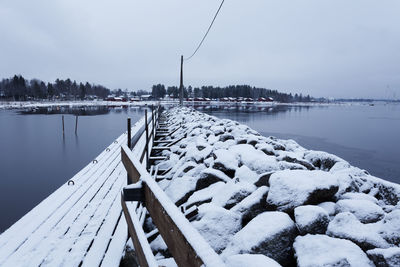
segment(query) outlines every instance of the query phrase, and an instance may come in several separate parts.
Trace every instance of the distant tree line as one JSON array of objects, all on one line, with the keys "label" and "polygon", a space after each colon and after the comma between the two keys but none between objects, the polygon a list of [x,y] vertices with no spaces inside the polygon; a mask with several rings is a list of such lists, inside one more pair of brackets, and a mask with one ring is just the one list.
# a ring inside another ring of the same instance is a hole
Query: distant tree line
[{"label": "distant tree line", "polygon": [[[0,80],[0,98],[19,101],[25,100],[54,99],[61,99],[70,100],[99,98],[104,99],[111,94],[120,97],[150,95],[155,99],[159,99],[163,98],[167,95],[173,98],[179,98],[179,89],[176,85],[167,87],[162,84],[153,85],[151,92],[143,90],[139,90],[135,92],[128,92],[128,90],[117,89],[112,91],[104,86],[73,81],[69,79],[64,80],[58,79],[53,83],[46,83],[37,79],[27,80],[20,75],[15,75],[14,77]],[[311,101],[311,97],[300,94],[283,93],[276,90],[262,88],[252,87],[248,85],[232,85],[225,87],[216,87],[212,86],[192,87],[193,86],[184,87],[184,98],[195,98],[200,97],[214,99],[226,97],[241,97],[257,99],[261,97],[272,97],[274,100],[282,102],[307,102]]]},{"label": "distant tree line", "polygon": [[[257,99],[261,97],[272,97],[274,100],[282,102],[309,102],[313,99],[309,95],[305,96],[301,94],[284,93],[269,89],[252,87],[248,85],[231,85],[226,87],[219,87],[209,86],[195,87],[189,86],[184,88],[184,98],[193,97],[193,98],[200,97],[214,99],[226,97],[235,97],[233,98],[241,97]],[[152,90],[152,96],[157,99],[163,98],[167,95],[173,98],[179,98],[179,88],[175,86],[171,86],[166,88],[162,83],[157,85],[153,85]]]},{"label": "distant tree line", "polygon": [[110,89],[100,85],[96,85],[88,83],[78,83],[69,79],[64,80],[58,79],[53,83],[46,83],[37,79],[27,80],[20,75],[16,75],[12,78],[4,79],[0,80],[0,97],[7,99],[17,100],[44,99],[84,99],[87,97],[91,97],[106,98],[110,93]]}]

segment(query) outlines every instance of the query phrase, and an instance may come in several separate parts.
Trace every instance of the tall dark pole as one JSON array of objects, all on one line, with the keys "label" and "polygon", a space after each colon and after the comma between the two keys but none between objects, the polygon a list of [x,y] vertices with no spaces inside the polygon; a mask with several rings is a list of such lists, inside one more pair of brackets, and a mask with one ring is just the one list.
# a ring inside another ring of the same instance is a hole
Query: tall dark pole
[{"label": "tall dark pole", "polygon": [[183,54],[181,57],[181,64],[180,79],[180,104],[182,107],[183,103]]}]

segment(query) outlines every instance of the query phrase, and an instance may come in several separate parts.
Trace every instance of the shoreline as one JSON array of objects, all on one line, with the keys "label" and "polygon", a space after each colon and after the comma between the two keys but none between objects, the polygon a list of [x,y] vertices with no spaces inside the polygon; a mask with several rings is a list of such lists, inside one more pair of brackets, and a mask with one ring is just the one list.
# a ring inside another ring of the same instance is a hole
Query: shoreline
[{"label": "shoreline", "polygon": [[[130,102],[116,101],[90,101],[84,100],[82,101],[0,101],[0,110],[15,109],[33,108],[56,107],[63,107],[70,106],[68,107],[87,106],[139,106],[154,105],[158,103],[162,105],[175,105],[179,104],[179,100],[169,101],[171,100],[151,101]],[[277,102],[233,102],[211,101],[204,102],[184,101],[184,106],[247,106],[262,107],[285,106],[333,106],[364,105],[371,105],[371,102],[328,102],[330,103],[322,102],[295,102],[291,103]],[[397,102],[393,102],[375,101],[380,104],[398,104]]]}]

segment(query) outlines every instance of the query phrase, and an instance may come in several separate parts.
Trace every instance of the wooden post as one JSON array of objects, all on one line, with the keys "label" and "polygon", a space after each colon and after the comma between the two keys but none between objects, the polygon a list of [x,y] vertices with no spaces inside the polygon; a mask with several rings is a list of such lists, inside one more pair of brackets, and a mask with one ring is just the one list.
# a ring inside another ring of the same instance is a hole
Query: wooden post
[{"label": "wooden post", "polygon": [[76,117],[75,130],[75,134],[77,134],[78,122],[78,114]]},{"label": "wooden post", "polygon": [[180,78],[180,104],[182,107],[183,103],[183,54],[181,57],[181,63]]},{"label": "wooden post", "polygon": [[62,115],[62,131],[64,136],[64,131],[65,133],[64,128],[64,115]]},{"label": "wooden post", "polygon": [[130,149],[132,149],[131,144],[131,118],[128,118],[127,121],[127,132],[128,136],[127,145],[129,148]]},{"label": "wooden post", "polygon": [[155,123],[154,118],[155,120],[155,115],[154,111],[155,113],[154,107],[155,106],[151,105],[152,113],[152,129],[153,139],[154,141],[155,133]]},{"label": "wooden post", "polygon": [[145,147],[146,151],[146,169],[148,168],[149,162],[148,148],[149,140],[149,136],[147,115],[147,108],[145,111],[145,125],[146,139],[146,143]]}]

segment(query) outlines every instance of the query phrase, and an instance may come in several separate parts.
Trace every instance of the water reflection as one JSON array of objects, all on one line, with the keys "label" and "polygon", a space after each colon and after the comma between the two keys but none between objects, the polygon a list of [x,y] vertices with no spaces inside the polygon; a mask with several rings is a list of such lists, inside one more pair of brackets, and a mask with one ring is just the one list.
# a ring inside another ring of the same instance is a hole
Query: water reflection
[{"label": "water reflection", "polygon": [[148,107],[126,106],[74,106],[52,107],[40,107],[30,108],[24,109],[19,111],[18,114],[23,115],[47,115],[62,114],[80,116],[89,116],[104,115],[112,113],[116,113],[118,114],[123,113],[128,114],[129,111],[138,109],[141,110]]},{"label": "water reflection", "polygon": [[188,107],[192,107],[197,110],[206,112],[210,114],[214,112],[218,113],[221,112],[226,113],[224,112],[229,112],[237,114],[244,113],[244,114],[249,113],[256,113],[259,115],[263,115],[267,114],[271,115],[280,113],[291,112],[302,112],[307,111],[312,108],[322,108],[326,109],[328,107],[322,106],[317,106],[309,105],[299,106],[281,105],[277,105],[263,106],[251,104],[247,105],[199,105],[193,104],[195,105],[187,105]]}]

